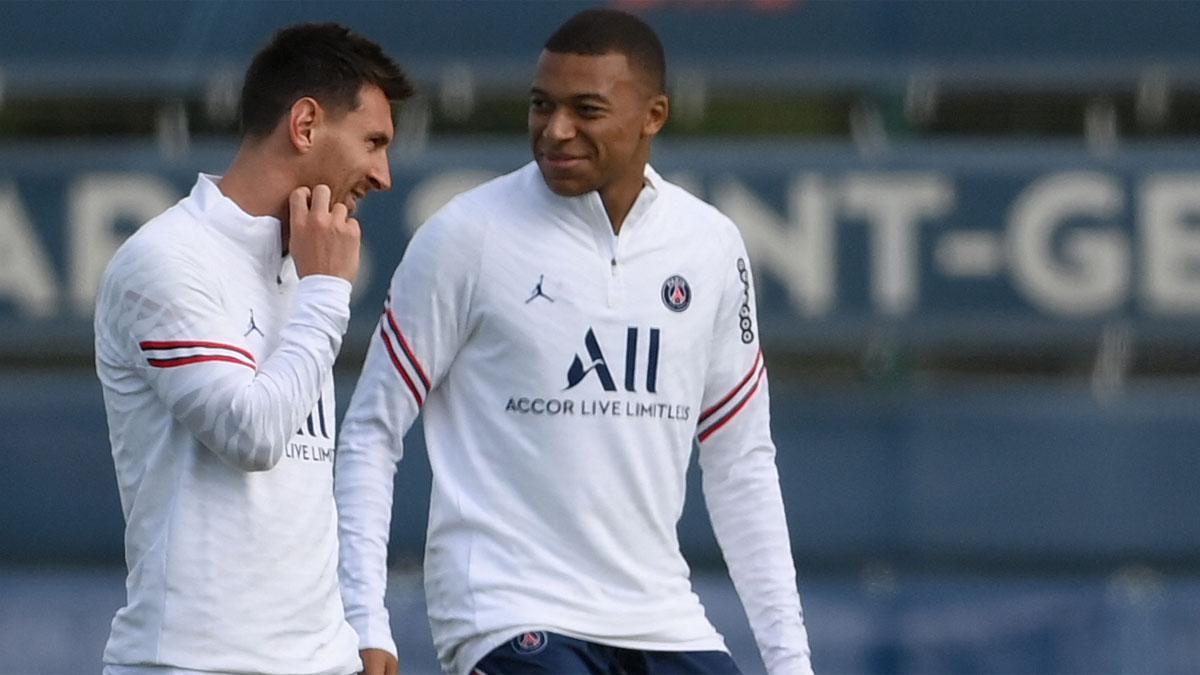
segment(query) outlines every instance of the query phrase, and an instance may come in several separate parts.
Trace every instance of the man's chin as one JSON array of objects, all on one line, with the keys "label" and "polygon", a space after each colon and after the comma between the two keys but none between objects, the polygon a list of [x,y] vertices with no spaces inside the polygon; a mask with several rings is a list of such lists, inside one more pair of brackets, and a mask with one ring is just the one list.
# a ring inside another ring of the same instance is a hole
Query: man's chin
[{"label": "man's chin", "polygon": [[548,188],[557,195],[565,197],[576,197],[587,193],[595,189],[589,183],[577,177],[555,175],[542,169],[542,177]]}]

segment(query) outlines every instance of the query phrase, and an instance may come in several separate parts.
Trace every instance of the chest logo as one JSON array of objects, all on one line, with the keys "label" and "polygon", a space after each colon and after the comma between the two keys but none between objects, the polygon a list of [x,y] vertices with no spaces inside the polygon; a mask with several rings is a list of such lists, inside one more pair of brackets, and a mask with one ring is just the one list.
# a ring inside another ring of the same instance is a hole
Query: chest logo
[{"label": "chest logo", "polygon": [[264,333],[261,330],[256,324],[253,309],[250,309],[248,325],[243,335],[243,337],[249,336],[251,332],[257,332],[261,337],[265,337]]},{"label": "chest logo", "polygon": [[296,432],[296,436],[322,437],[320,438],[330,439],[331,435],[327,427],[326,418],[322,396],[318,400],[313,411],[308,415],[306,420]]},{"label": "chest logo", "polygon": [[667,308],[675,312],[681,312],[687,309],[690,304],[692,295],[688,282],[681,275],[673,275],[666,279],[662,287],[661,294],[663,302]]},{"label": "chest logo", "polygon": [[[590,373],[594,373],[605,391],[614,392],[618,390],[608,363],[593,330],[589,327],[584,339],[585,346],[588,356],[588,363],[576,353],[567,373],[567,390],[579,385]],[[629,326],[626,332],[626,344],[623,382],[625,391],[636,392],[638,364],[639,340],[639,327]],[[656,394],[661,329],[652,327],[649,331],[645,371],[645,391]]]},{"label": "chest logo", "polygon": [[552,303],[554,302],[553,298],[545,294],[543,290],[544,275],[539,275],[539,280],[535,286],[529,298],[524,302],[527,304],[540,297]]}]

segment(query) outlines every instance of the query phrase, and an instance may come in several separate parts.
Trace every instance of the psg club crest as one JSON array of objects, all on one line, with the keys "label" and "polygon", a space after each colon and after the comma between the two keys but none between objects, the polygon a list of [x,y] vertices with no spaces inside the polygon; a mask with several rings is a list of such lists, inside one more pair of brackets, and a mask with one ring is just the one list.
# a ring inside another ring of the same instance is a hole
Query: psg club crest
[{"label": "psg club crest", "polygon": [[523,633],[514,638],[511,642],[513,650],[520,654],[528,655],[535,654],[543,650],[547,643],[547,635],[542,631]]},{"label": "psg club crest", "polygon": [[691,298],[691,291],[687,281],[681,276],[677,275],[673,275],[664,282],[661,293],[662,299],[667,308],[675,312],[681,312],[687,309],[690,304]]}]

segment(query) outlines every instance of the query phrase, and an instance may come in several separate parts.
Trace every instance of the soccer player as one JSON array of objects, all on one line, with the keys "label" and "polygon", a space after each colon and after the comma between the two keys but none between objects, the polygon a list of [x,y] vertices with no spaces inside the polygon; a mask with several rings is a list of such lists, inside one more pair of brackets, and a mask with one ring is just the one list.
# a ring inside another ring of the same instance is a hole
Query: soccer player
[{"label": "soccer player", "polygon": [[[449,674],[738,672],[693,590],[676,535],[693,441],[699,441],[704,490],[711,520],[768,670],[775,675],[812,671],[769,429],[767,378],[760,349],[751,270],[739,232],[729,218],[663,178],[648,165],[652,142],[668,118],[662,45],[650,27],[631,15],[613,10],[587,10],[568,20],[546,43],[535,70],[528,115],[534,162],[455,198],[419,229],[399,266],[339,440],[335,481],[342,547],[341,578],[349,618],[366,645],[395,653],[384,602],[386,549],[395,463],[401,458],[402,438],[422,409],[433,481],[423,575],[438,659]],[[395,672],[391,658],[366,664],[368,674]]]},{"label": "soccer player", "polygon": [[244,138],[225,176],[200,175],[189,196],[140,228],[117,252],[104,275],[95,313],[96,367],[102,386],[126,530],[127,604],[117,611],[103,658],[105,675],[152,675],[205,673],[346,674],[361,670],[357,636],[346,621],[337,578],[337,520],[333,497],[334,395],[331,369],[347,326],[351,285],[359,266],[360,228],[352,213],[366,193],[391,187],[387,149],[394,132],[390,102],[412,93],[406,76],[378,45],[335,24],[308,24],[283,29],[254,59],[246,73],[240,108]]}]

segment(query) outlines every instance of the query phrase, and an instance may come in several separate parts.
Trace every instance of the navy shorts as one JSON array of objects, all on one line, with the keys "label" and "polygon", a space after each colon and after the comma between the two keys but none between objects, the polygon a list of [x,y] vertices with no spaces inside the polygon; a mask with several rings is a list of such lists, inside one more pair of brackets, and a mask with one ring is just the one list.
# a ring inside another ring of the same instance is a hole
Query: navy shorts
[{"label": "navy shorts", "polygon": [[729,654],[719,651],[698,651],[686,652],[638,650],[603,645],[549,632],[538,631],[520,634],[490,652],[472,669],[472,675],[512,675],[533,674],[558,675],[741,675]]}]

